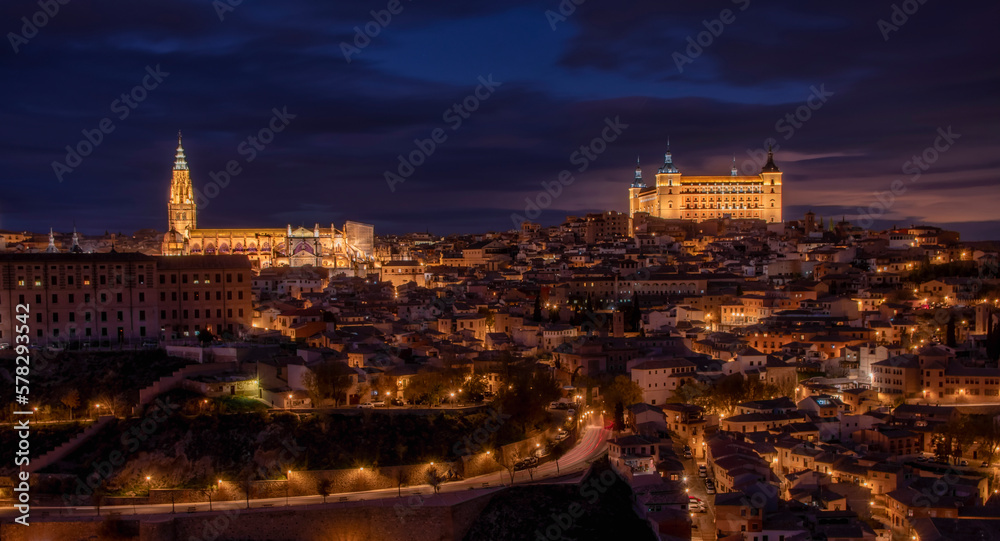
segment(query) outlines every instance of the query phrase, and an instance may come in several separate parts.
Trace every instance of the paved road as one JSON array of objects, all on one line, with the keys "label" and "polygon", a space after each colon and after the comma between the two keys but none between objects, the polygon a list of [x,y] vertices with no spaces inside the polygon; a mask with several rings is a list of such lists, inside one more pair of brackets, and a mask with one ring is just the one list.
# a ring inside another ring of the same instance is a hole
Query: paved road
[{"label": "paved road", "polygon": [[[606,451],[608,431],[600,427],[586,427],[576,445],[560,459],[558,470],[554,461],[543,463],[529,474],[526,470],[514,473],[514,483],[546,482],[578,475],[587,469],[589,465]],[[506,470],[441,485],[440,495],[430,497],[443,500],[452,499],[456,501],[510,484],[510,478]],[[404,500],[388,501],[399,497],[398,488],[383,489],[330,495],[326,500],[327,505],[361,501],[386,500],[388,504],[396,504],[401,501],[413,508],[414,496],[422,504],[424,497],[432,495],[433,491],[429,485],[405,487],[402,491]],[[167,504],[101,506],[100,514],[117,513],[124,515],[140,514],[145,515],[168,514],[175,508],[177,513],[209,512],[210,503],[179,503],[174,506]],[[252,509],[323,504],[324,499],[318,495],[249,500]],[[71,507],[31,507],[32,521],[51,515],[97,515],[97,509],[89,506]],[[247,508],[246,500],[213,502],[210,507],[214,511]],[[0,509],[0,516],[11,516],[15,514],[12,508]]]},{"label": "paved road", "polygon": [[694,513],[693,521],[698,527],[692,531],[692,538],[707,541],[717,541],[715,520],[714,495],[708,495],[705,487],[704,480],[698,476],[698,464],[705,464],[705,459],[682,459],[688,480],[689,496],[695,496],[706,503],[706,513]]}]

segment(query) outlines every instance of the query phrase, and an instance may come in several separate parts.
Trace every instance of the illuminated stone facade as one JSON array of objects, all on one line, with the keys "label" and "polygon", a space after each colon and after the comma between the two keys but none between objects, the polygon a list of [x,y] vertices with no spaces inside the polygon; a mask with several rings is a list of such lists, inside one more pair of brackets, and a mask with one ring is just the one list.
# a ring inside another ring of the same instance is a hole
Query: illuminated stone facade
[{"label": "illuminated stone facade", "polygon": [[348,274],[363,276],[377,267],[374,251],[372,226],[349,221],[342,230],[332,225],[322,228],[317,222],[311,230],[303,227],[236,229],[197,229],[197,196],[193,187],[183,147],[179,137],[168,203],[168,231],[163,238],[162,255],[202,255],[223,254],[246,255],[255,269],[276,266],[290,266],[295,267],[309,265],[342,271]]},{"label": "illuminated stone facade", "polygon": [[773,154],[769,151],[767,161],[758,175],[739,175],[734,164],[729,176],[683,176],[673,163],[671,151],[665,153],[665,162],[657,171],[654,185],[647,186],[642,177],[641,168],[637,165],[634,181],[629,189],[629,201],[630,217],[640,212],[664,219],[706,220],[727,217],[738,219],[760,219],[770,223],[782,221],[782,174],[773,161]]}]

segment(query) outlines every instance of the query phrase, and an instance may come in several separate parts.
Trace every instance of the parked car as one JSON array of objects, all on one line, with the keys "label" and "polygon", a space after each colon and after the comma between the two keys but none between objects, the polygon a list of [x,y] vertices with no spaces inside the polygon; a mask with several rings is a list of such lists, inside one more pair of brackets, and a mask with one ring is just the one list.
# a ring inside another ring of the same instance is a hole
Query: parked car
[{"label": "parked car", "polygon": [[690,459],[692,458],[692,454],[690,450],[686,450],[683,455],[685,459]]},{"label": "parked car", "polygon": [[537,458],[542,458],[549,455],[551,453],[551,449],[547,446],[537,448],[534,452],[534,456]]},{"label": "parked car", "polygon": [[986,468],[990,466],[989,462],[984,460],[979,467]]},{"label": "parked car", "polygon": [[363,404],[358,404],[357,407],[359,409],[374,409],[375,406],[371,403],[361,403]]},{"label": "parked car", "polygon": [[968,460],[964,459],[962,459],[959,464],[961,465],[959,466],[968,466],[969,464]]},{"label": "parked car", "polygon": [[576,410],[571,408],[567,410],[568,415],[573,416],[575,416],[576,412]]},{"label": "parked car", "polygon": [[716,494],[716,491],[714,486],[706,486],[706,493],[712,495],[712,494]]},{"label": "parked car", "polygon": [[385,407],[385,402],[381,400],[377,401],[370,402],[373,407]]},{"label": "parked car", "polygon": [[695,497],[691,496],[689,499],[689,505],[688,509],[693,512],[706,513],[706,507],[705,502]]},{"label": "parked car", "polygon": [[708,474],[707,470],[704,465],[700,465],[702,466],[699,466],[699,471],[698,473],[699,477],[703,478],[707,478]]},{"label": "parked car", "polygon": [[554,401],[549,404],[549,408],[552,409],[558,409],[559,405],[559,402],[555,401]]},{"label": "parked car", "polygon": [[4,343],[0,343],[0,350],[5,350],[9,348],[10,346],[10,344],[6,342],[2,342]]}]

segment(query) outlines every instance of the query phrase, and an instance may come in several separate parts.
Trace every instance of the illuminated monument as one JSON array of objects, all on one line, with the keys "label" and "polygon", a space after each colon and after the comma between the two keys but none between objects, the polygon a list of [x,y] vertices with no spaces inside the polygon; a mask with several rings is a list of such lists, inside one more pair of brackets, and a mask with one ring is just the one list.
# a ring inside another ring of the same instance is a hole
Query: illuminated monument
[{"label": "illuminated monument", "polygon": [[373,225],[348,221],[343,229],[320,227],[317,222],[311,230],[303,227],[236,229],[197,229],[197,203],[182,143],[179,136],[168,203],[168,231],[163,238],[162,255],[234,254],[247,255],[256,269],[277,266],[299,266],[310,265],[362,276],[375,267]]},{"label": "illuminated monument", "polygon": [[642,178],[641,170],[637,163],[634,179],[629,189],[629,207],[631,217],[640,212],[664,219],[706,220],[727,217],[738,219],[760,219],[770,222],[782,222],[782,174],[774,162],[772,153],[769,149],[767,161],[757,175],[739,175],[734,162],[730,175],[718,176],[683,176],[674,164],[668,143],[664,164],[657,171],[654,185],[648,187]]}]

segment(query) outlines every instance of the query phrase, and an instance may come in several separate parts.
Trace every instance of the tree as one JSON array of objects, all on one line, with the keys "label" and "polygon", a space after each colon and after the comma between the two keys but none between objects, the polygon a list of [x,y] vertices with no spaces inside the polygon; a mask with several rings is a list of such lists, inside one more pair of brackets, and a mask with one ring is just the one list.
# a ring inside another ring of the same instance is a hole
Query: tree
[{"label": "tree", "polygon": [[372,389],[378,394],[375,395],[381,399],[387,400],[396,395],[398,391],[396,378],[385,374],[380,374],[374,378],[371,384]]},{"label": "tree", "polygon": [[556,442],[555,444],[549,443],[551,447],[550,453],[555,464],[557,468],[557,474],[561,473],[560,472],[559,465],[559,461],[568,451],[567,447],[560,442]]},{"label": "tree", "polygon": [[618,403],[625,407],[642,402],[643,398],[641,389],[638,384],[631,380],[628,376],[622,375],[618,375],[612,380],[602,385],[601,394],[604,398],[605,407],[614,408]]},{"label": "tree", "polygon": [[616,431],[620,431],[624,429],[624,407],[621,402],[617,402],[614,406],[614,414],[613,429]]},{"label": "tree", "polygon": [[982,458],[988,462],[992,463],[996,453],[997,446],[1000,445],[1000,429],[992,416],[979,414],[976,414],[967,416],[967,421],[964,428],[979,445],[979,452]]},{"label": "tree", "polygon": [[326,503],[327,497],[331,494],[332,490],[332,481],[328,478],[322,478],[317,483],[317,490],[319,494],[323,497],[323,502]]},{"label": "tree", "polygon": [[625,315],[627,318],[626,324],[631,332],[637,331],[641,328],[642,318],[642,312],[639,303],[638,291],[635,290],[632,301]]},{"label": "tree", "polygon": [[436,467],[430,466],[425,475],[427,482],[432,488],[435,494],[440,493],[440,486],[444,480],[444,477],[438,471]]},{"label": "tree", "polygon": [[313,366],[311,370],[305,373],[303,382],[315,405],[324,400],[332,399],[336,407],[341,401],[347,401],[347,392],[353,384],[352,376],[355,375],[354,371],[342,362],[332,361],[326,361]]},{"label": "tree", "polygon": [[398,497],[401,497],[401,490],[402,486],[406,485],[408,477],[406,471],[402,468],[397,468],[393,474],[393,478],[397,486],[398,493]]},{"label": "tree", "polygon": [[433,405],[439,403],[441,398],[445,395],[447,384],[446,379],[441,370],[430,368],[425,368],[410,378],[406,388],[406,396],[415,402],[425,402]]},{"label": "tree", "polygon": [[125,398],[120,394],[104,394],[97,398],[97,403],[100,407],[98,409],[98,414],[106,410],[111,415],[116,417],[123,413],[126,406]]},{"label": "tree", "polygon": [[471,402],[478,402],[483,399],[488,389],[486,379],[483,374],[473,374],[464,385],[466,395]]},{"label": "tree", "polygon": [[61,403],[68,408],[70,418],[72,421],[74,409],[80,406],[80,399],[78,390],[74,388],[69,390],[61,399]]},{"label": "tree", "polygon": [[245,493],[246,508],[250,510],[250,495],[257,477],[257,472],[252,463],[249,463],[238,473],[236,485]]},{"label": "tree", "polygon": [[215,338],[215,337],[210,331],[206,329],[207,330],[201,330],[197,332],[198,341],[200,342],[203,347],[210,345]]},{"label": "tree", "polygon": [[991,362],[996,363],[1000,360],[1000,320],[996,320],[995,316],[991,311],[987,317],[987,330],[986,347],[987,355]]},{"label": "tree", "polygon": [[536,322],[542,322],[542,305],[541,294],[539,293],[535,299],[532,319]]},{"label": "tree", "polygon": [[671,403],[693,404],[703,407],[707,407],[710,401],[709,398],[710,390],[708,386],[695,379],[691,379],[686,381],[680,385],[668,401]]},{"label": "tree", "polygon": [[[514,483],[514,476],[517,459],[517,455],[515,451],[510,452],[505,456],[501,447],[490,454],[496,463],[508,472],[512,486]],[[502,481],[502,475],[501,477],[501,483]]]},{"label": "tree", "polygon": [[487,328],[488,332],[492,333],[495,323],[495,316],[494,312],[487,307],[481,307],[478,311],[479,314],[485,316],[485,324]]}]

